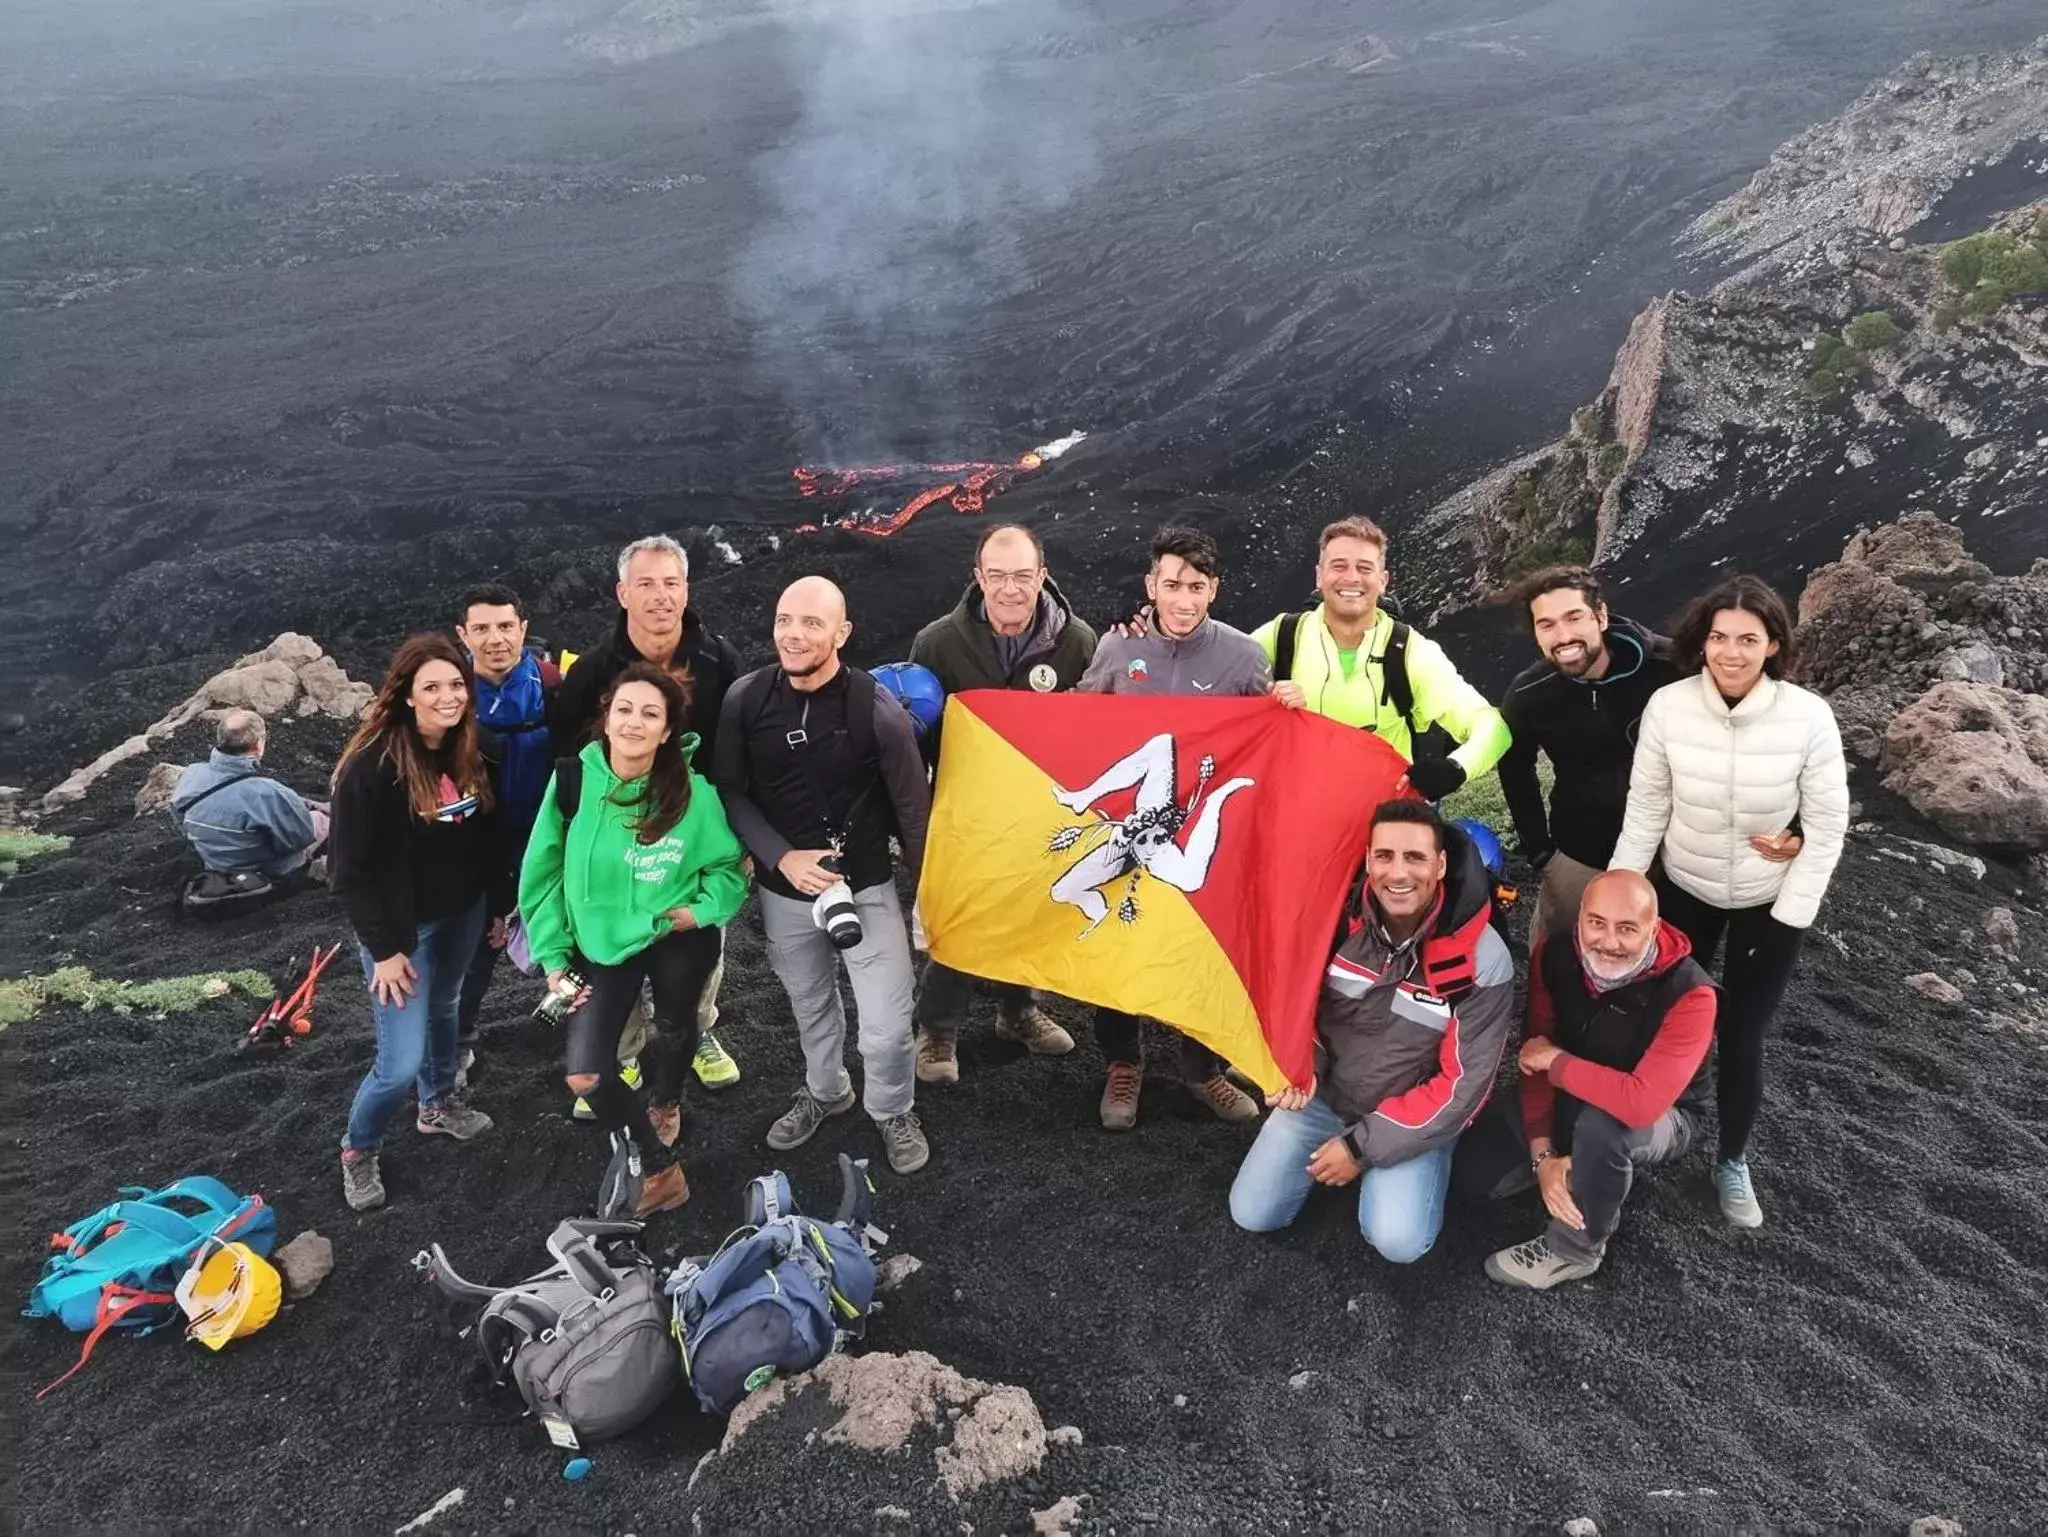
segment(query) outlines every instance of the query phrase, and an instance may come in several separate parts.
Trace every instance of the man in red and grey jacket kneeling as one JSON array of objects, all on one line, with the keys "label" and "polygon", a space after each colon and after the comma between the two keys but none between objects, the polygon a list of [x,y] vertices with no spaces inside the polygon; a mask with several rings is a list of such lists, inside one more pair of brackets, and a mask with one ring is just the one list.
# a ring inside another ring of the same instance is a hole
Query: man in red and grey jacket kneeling
[{"label": "man in red and grey jacket kneeling", "polygon": [[1596,877],[1584,891],[1574,935],[1554,934],[1542,943],[1531,961],[1526,1038],[1520,1050],[1520,1113],[1535,1179],[1551,1220],[1543,1235],[1489,1256],[1487,1275],[1505,1284],[1541,1289],[1589,1276],[1599,1269],[1638,1170],[1680,1158],[1696,1137],[1706,1096],[1705,1064],[1713,1036],[1718,993],[1680,930],[1659,918],[1654,888],[1636,872],[1614,869]]},{"label": "man in red and grey jacket kneeling", "polygon": [[1512,1019],[1513,962],[1505,944],[1491,925],[1493,883],[1470,839],[1421,801],[1392,801],[1375,811],[1363,881],[1322,981],[1316,1016],[1316,1073],[1308,1085],[1282,1091],[1237,1175],[1230,1194],[1230,1213],[1238,1226],[1261,1233],[1291,1224],[1316,1183],[1336,1188],[1358,1183],[1358,1226],[1367,1242],[1390,1262],[1411,1263],[1428,1252],[1440,1231],[1455,1142],[1485,1102],[1499,1067]]}]

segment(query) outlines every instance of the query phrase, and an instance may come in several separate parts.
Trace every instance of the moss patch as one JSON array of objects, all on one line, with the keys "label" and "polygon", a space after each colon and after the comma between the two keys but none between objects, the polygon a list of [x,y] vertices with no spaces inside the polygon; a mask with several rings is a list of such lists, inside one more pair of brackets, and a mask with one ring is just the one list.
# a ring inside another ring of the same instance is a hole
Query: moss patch
[{"label": "moss patch", "polygon": [[94,978],[86,967],[66,967],[50,973],[0,981],[0,1028],[31,1018],[47,1002],[71,1004],[90,1011],[105,1007],[120,1013],[142,1012],[160,1016],[187,1013],[237,993],[265,1000],[273,994],[273,983],[267,975],[253,970],[226,971],[135,982]]},{"label": "moss patch", "polygon": [[21,864],[42,854],[59,851],[70,846],[72,840],[66,836],[42,834],[19,828],[0,828],[0,878],[16,874]]}]

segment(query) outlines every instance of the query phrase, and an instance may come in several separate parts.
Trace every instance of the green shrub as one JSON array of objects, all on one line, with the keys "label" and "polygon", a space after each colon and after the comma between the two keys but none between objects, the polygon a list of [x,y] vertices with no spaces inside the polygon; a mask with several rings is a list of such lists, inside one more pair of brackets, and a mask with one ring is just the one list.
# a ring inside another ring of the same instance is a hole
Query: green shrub
[{"label": "green shrub", "polygon": [[1942,300],[1935,305],[1930,315],[1930,323],[1935,331],[1945,333],[1953,328],[1961,316],[1962,306],[1960,301],[1952,298]]},{"label": "green shrub", "polygon": [[89,1011],[105,1007],[124,1014],[138,1011],[153,1014],[187,1013],[237,992],[260,999],[271,997],[274,985],[263,973],[247,969],[134,982],[94,978],[85,967],[68,967],[46,974],[0,982],[0,1028],[29,1019],[46,1002],[70,1003]]},{"label": "green shrub", "polygon": [[0,878],[16,874],[21,864],[42,854],[61,850],[68,847],[72,840],[66,836],[40,834],[21,828],[0,828]]},{"label": "green shrub", "polygon": [[1882,311],[1873,311],[1857,316],[1844,328],[1843,337],[1848,346],[1860,354],[1890,348],[1898,342],[1901,331],[1889,314]]},{"label": "green shrub", "polygon": [[1503,572],[1504,580],[1512,581],[1549,565],[1583,565],[1591,562],[1592,544],[1586,539],[1566,539],[1558,542],[1539,541],[1524,545],[1511,556]]},{"label": "green shrub", "polygon": [[1807,354],[1807,359],[1813,372],[1827,367],[1843,349],[1843,340],[1830,331],[1817,334]]},{"label": "green shrub", "polygon": [[1627,448],[1623,443],[1615,442],[1604,445],[1599,452],[1597,463],[1602,482],[1610,482],[1623,470],[1627,457]]},{"label": "green shrub", "polygon": [[1840,393],[1845,380],[1845,374],[1833,368],[1823,368],[1807,375],[1801,380],[1801,391],[1812,399],[1821,401],[1832,400]]}]

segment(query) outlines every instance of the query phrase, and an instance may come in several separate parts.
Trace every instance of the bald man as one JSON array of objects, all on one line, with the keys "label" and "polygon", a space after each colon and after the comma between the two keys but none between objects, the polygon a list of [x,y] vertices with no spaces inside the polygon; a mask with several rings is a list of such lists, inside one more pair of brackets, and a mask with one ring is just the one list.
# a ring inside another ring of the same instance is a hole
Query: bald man
[{"label": "bald man", "polygon": [[1679,1158],[1697,1136],[1707,1095],[1705,1064],[1713,1036],[1717,991],[1680,930],[1659,918],[1655,891],[1639,873],[1614,869],[1594,877],[1583,893],[1574,931],[1544,938],[1532,957],[1518,1105],[1522,1136],[1550,1223],[1542,1235],[1489,1256],[1486,1273],[1504,1284],[1542,1290],[1598,1271],[1638,1170]]},{"label": "bald man", "polygon": [[730,822],[756,859],[763,932],[769,961],[790,999],[806,1063],[806,1077],[790,1108],[767,1132],[768,1146],[783,1152],[808,1142],[825,1120],[853,1110],[857,1096],[845,1062],[846,1014],[838,985],[843,961],[854,995],[863,1078],[860,1102],[878,1126],[887,1163],[900,1175],[925,1167],[930,1149],[913,1108],[913,964],[908,930],[896,887],[892,835],[914,881],[921,864],[931,802],[913,724],[893,695],[839,655],[852,632],[842,591],[823,576],[807,576],[791,584],[778,599],[772,632],[777,661],[735,681],[723,701],[711,772]]}]

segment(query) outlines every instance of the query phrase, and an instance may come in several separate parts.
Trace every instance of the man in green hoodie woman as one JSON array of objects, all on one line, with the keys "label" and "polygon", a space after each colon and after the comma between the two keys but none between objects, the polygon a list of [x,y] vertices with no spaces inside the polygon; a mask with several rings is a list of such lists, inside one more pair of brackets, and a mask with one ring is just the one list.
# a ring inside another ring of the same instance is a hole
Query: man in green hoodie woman
[{"label": "man in green hoodie woman", "polygon": [[[681,728],[690,707],[686,684],[661,668],[638,662],[621,671],[605,698],[597,738],[574,759],[559,759],[523,861],[518,899],[532,954],[558,990],[581,978],[567,1023],[566,1080],[571,1092],[588,1099],[603,1125],[636,1143],[646,1174],[635,1215],[642,1218],[683,1204],[689,1189],[673,1153],[681,1131],[680,1091],[684,1067],[694,1046],[699,998],[720,954],[721,931],[743,905],[748,885],[744,849],[727,822],[718,794],[689,765],[697,739]],[[616,1045],[644,982],[651,984],[659,1030],[648,1051],[649,1096],[644,1108],[620,1077]]]}]

